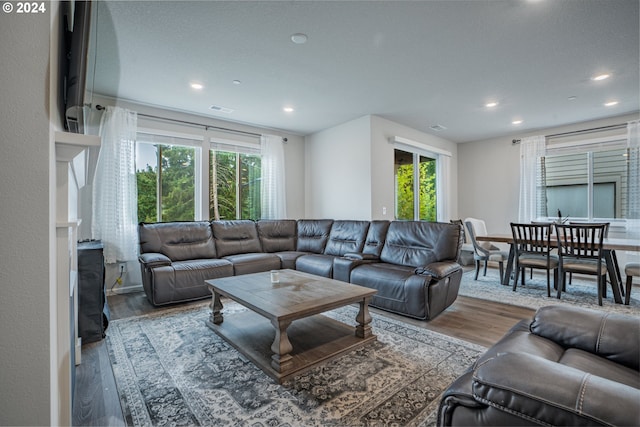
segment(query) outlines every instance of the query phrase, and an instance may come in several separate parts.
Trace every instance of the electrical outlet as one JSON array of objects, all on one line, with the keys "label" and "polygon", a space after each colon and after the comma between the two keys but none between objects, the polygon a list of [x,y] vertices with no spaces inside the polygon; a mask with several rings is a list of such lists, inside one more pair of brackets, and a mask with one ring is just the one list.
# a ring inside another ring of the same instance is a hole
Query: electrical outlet
[{"label": "electrical outlet", "polygon": [[119,263],[118,268],[118,273],[122,274],[127,272],[127,263],[121,262],[123,263]]}]

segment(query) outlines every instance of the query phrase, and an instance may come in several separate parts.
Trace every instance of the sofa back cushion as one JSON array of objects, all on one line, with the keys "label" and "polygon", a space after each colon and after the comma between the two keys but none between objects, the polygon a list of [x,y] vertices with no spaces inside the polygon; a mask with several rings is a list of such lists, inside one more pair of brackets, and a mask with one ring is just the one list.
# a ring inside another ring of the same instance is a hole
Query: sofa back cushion
[{"label": "sofa back cushion", "polygon": [[348,252],[361,252],[363,247],[369,226],[369,221],[337,220],[332,223],[328,241],[324,251],[325,255],[341,256]]},{"label": "sofa back cushion", "polygon": [[259,240],[255,222],[250,220],[225,220],[221,221],[212,221],[211,224],[215,241],[216,251],[219,257],[238,254],[262,252],[262,248]]},{"label": "sofa back cushion", "polygon": [[317,253],[322,254],[328,240],[333,220],[305,220],[297,220],[297,251]]},{"label": "sofa back cushion", "polygon": [[383,262],[413,267],[424,266],[434,262],[448,260],[455,261],[457,257],[460,234],[459,228],[456,224],[415,221],[394,221],[389,226],[380,258]]},{"label": "sofa back cushion", "polygon": [[390,222],[385,220],[373,220],[370,224],[364,246],[362,250],[363,253],[377,256],[381,256],[382,249],[385,241],[388,228],[389,228]]},{"label": "sofa back cushion", "polygon": [[175,261],[198,259],[216,258],[216,251],[211,228],[209,222],[203,221],[188,222],[148,223],[139,223],[138,230],[141,253],[160,253]]},{"label": "sofa back cushion", "polygon": [[256,224],[260,241],[262,245],[263,251],[269,253],[287,251],[295,251],[296,247],[296,220],[259,220]]}]

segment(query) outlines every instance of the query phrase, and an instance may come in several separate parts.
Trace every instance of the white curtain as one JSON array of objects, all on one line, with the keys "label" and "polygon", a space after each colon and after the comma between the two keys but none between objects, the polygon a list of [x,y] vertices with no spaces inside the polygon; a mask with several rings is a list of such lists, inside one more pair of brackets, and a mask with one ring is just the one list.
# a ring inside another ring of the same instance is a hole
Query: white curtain
[{"label": "white curtain", "polygon": [[448,222],[451,217],[450,214],[451,211],[450,206],[451,202],[450,177],[450,163],[451,157],[447,155],[438,155],[436,164],[438,169],[436,181],[437,220],[441,222]]},{"label": "white curtain", "polygon": [[627,237],[633,237],[640,238],[640,121],[633,121],[628,123],[627,128],[627,143],[628,177],[628,208],[626,226]]},{"label": "white curtain", "polygon": [[534,136],[521,139],[520,147],[520,184],[519,207],[518,221],[522,223],[527,223],[537,219],[537,186],[540,162],[540,158],[545,156],[546,143],[544,136]]},{"label": "white curtain", "polygon": [[287,219],[286,208],[284,150],[282,137],[273,135],[262,135],[260,140],[261,144],[261,216],[265,219]]},{"label": "white curtain", "polygon": [[103,241],[105,263],[136,260],[138,251],[137,222],[137,189],[135,169],[135,147],[137,127],[137,113],[118,107],[106,107],[100,125],[101,147],[95,173],[93,189],[92,224],[92,237]]}]

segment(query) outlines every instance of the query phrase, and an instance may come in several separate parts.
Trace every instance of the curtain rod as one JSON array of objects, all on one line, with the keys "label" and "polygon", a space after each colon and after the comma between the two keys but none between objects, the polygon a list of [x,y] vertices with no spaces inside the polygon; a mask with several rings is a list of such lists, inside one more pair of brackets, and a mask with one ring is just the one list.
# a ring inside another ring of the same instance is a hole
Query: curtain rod
[{"label": "curtain rod", "polygon": [[[564,136],[576,135],[584,133],[589,133],[607,130],[621,128],[626,128],[627,124],[625,123],[616,124],[607,126],[605,126],[592,128],[555,134],[545,135],[545,138],[555,138],[559,137]],[[521,139],[513,139],[511,144],[517,144],[521,142]]]},{"label": "curtain rod", "polygon": [[[263,136],[261,134],[245,131],[238,130],[215,126],[194,122],[176,119],[169,118],[153,115],[142,113],[137,113],[138,116],[159,120],[173,122],[195,126],[200,126],[205,128],[205,130],[212,129],[220,130],[222,131],[259,137]],[[96,109],[100,111],[105,110],[106,107],[100,105],[96,105]],[[284,137],[283,141],[287,139]]]}]

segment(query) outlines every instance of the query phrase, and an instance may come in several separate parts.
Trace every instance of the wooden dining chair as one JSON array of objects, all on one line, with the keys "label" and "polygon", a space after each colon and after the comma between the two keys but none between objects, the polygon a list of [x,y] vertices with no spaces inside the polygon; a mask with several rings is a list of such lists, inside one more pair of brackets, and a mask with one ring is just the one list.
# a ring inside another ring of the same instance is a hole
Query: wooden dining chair
[{"label": "wooden dining chair", "polygon": [[513,287],[513,291],[517,291],[518,277],[521,273],[522,279],[522,285],[525,285],[525,269],[541,269],[546,270],[547,280],[547,296],[551,297],[550,276],[552,270],[554,274],[554,286],[558,287],[558,272],[559,260],[556,254],[552,254],[551,239],[551,224],[517,223],[510,223],[513,237],[514,251],[515,274]]},{"label": "wooden dining chair", "polygon": [[[600,223],[588,222],[570,221],[569,224],[572,225],[593,224],[602,224],[605,226],[604,233],[604,238],[608,238],[608,236],[610,224],[609,222],[604,222]],[[617,257],[615,251],[612,251],[612,258],[616,264],[617,266]],[[572,273],[569,274],[569,279],[568,283],[571,284],[572,282]],[[605,292],[604,296],[606,297],[606,286],[605,288]],[[621,280],[620,276],[619,278],[618,277],[619,281]]]},{"label": "wooden dining chair", "polygon": [[603,257],[603,242],[605,231],[605,224],[555,224],[559,261],[559,271],[560,283],[557,287],[557,298],[560,299],[567,273],[578,273],[597,276],[597,286],[598,304],[602,307],[602,298],[606,288],[606,278],[607,270],[606,263]]}]

